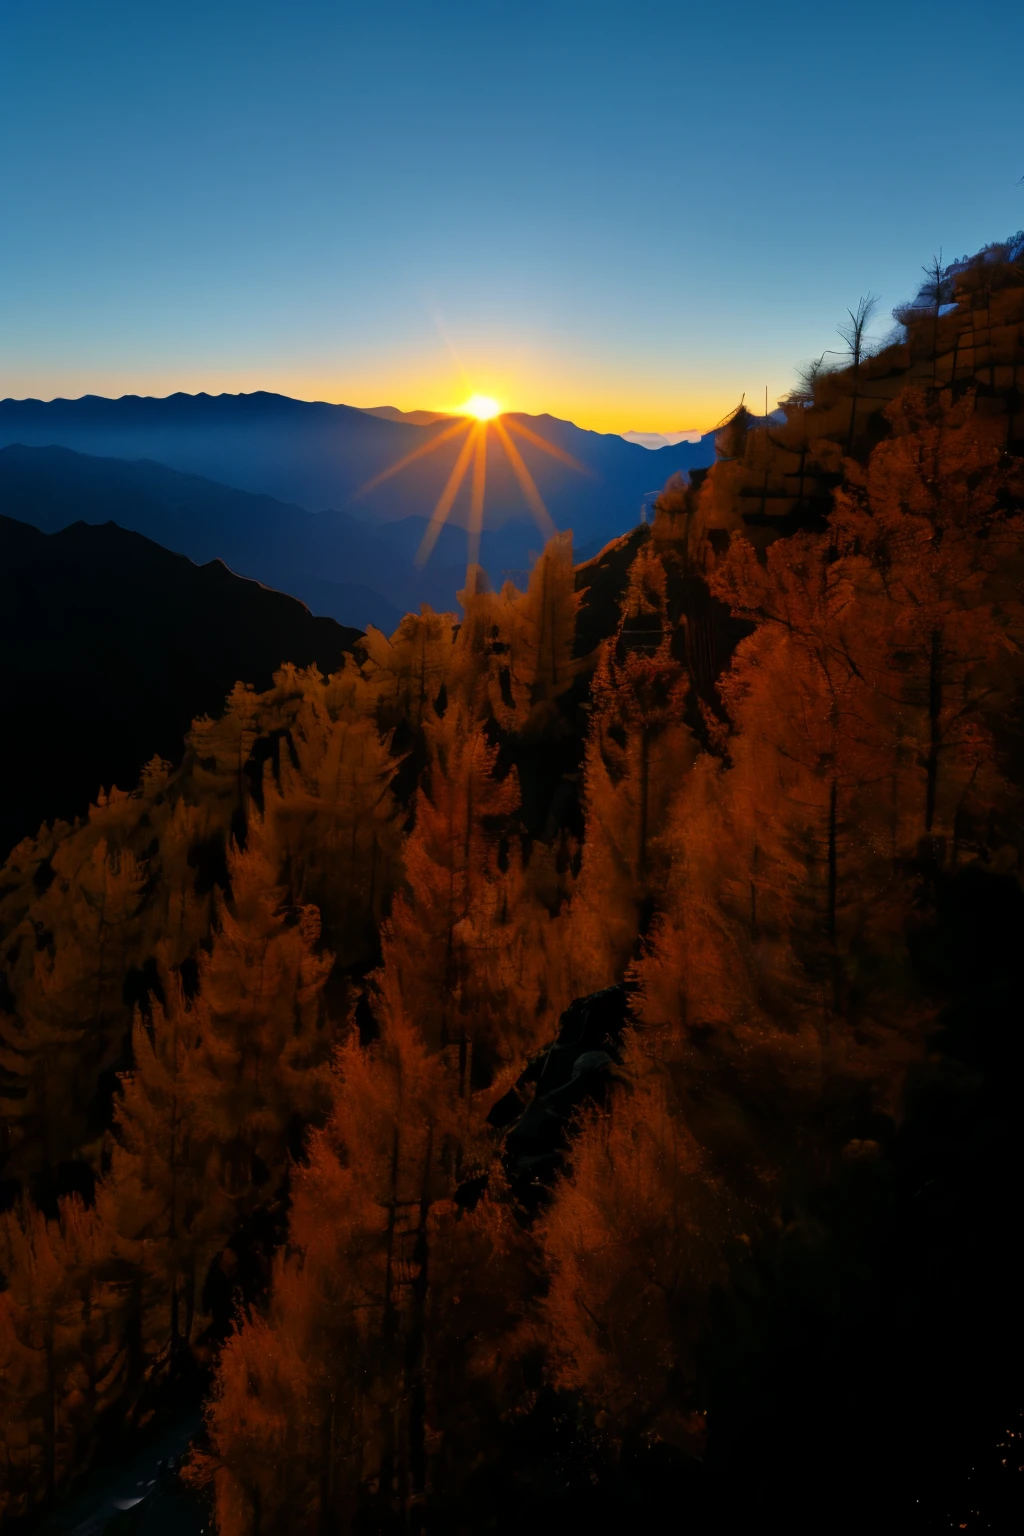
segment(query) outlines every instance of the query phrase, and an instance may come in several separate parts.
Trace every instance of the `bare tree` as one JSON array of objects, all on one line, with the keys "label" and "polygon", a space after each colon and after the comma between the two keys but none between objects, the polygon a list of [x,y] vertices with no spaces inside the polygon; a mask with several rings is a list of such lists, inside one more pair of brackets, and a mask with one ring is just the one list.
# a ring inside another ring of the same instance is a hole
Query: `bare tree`
[{"label": "bare tree", "polygon": [[852,453],[856,416],[856,410],[859,393],[859,372],[865,353],[865,337],[868,327],[876,312],[879,300],[877,295],[870,293],[859,300],[856,310],[848,310],[848,321],[841,322],[837,329],[840,336],[846,345],[853,371],[853,389],[847,447],[847,454]]},{"label": "bare tree", "polygon": [[824,354],[797,368],[797,383],[786,398],[787,403],[803,405],[813,404],[818,379],[828,371]]},{"label": "bare tree", "polygon": [[922,268],[925,275],[925,282],[920,290],[919,299],[924,299],[932,318],[933,383],[937,377],[938,335],[938,325],[942,306],[946,301],[949,285],[945,277],[942,262],[941,248],[939,254],[933,257],[928,265]]}]

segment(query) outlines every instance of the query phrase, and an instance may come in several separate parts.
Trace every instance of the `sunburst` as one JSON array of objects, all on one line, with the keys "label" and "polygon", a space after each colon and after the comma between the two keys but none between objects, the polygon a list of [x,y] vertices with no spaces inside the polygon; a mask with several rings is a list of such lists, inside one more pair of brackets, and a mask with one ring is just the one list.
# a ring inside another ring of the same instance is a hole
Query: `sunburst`
[{"label": "sunburst", "polygon": [[467,555],[470,568],[478,564],[485,506],[488,443],[491,433],[502,448],[536,524],[546,540],[558,531],[534,480],[510,432],[581,473],[591,473],[581,462],[504,412],[493,397],[474,393],[458,410],[454,423],[361,486],[355,497],[364,496],[420,458],[428,456],[448,442],[463,437],[456,460],[434,508],[416,556],[416,564],[422,568],[431,555],[465,479],[471,473]]}]

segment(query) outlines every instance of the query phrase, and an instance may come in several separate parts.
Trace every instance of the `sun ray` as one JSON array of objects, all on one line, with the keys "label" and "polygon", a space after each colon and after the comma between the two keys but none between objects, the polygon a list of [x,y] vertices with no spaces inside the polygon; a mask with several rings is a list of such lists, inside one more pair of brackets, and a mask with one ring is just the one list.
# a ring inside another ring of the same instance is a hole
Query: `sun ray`
[{"label": "sun ray", "polygon": [[545,538],[551,538],[558,530],[522,457],[509,435],[503,422],[499,416],[493,424],[521,488],[525,499],[533,514],[538,527]]},{"label": "sun ray", "polygon": [[505,418],[507,425],[518,434],[553,457],[563,462],[577,471],[591,478],[595,477],[593,471],[562,449],[551,443],[510,416]]},{"label": "sun ray", "polygon": [[471,429],[462,446],[454,467],[437,503],[417,553],[415,563],[419,568],[424,565],[432,552],[443,526],[446,521],[467,470],[475,444],[475,432]]},{"label": "sun ray", "polygon": [[476,450],[474,459],[468,537],[468,567],[479,564],[486,480],[486,460],[487,420],[480,420],[476,430]]},{"label": "sun ray", "polygon": [[466,428],[467,424],[465,418],[461,418],[451,426],[414,450],[358,488],[351,497],[353,501],[368,493],[418,459],[433,452],[445,442]]},{"label": "sun ray", "polygon": [[487,468],[487,428],[493,424],[526,502],[545,540],[558,532],[535,481],[508,429],[554,458],[593,479],[593,472],[560,447],[551,443],[518,420],[503,415],[499,403],[488,396],[472,395],[460,409],[456,421],[359,487],[351,499],[356,500],[453,439],[465,432],[454,466],[439,497],[415,557],[416,566],[422,567],[431,556],[473,459],[468,529],[468,564],[472,567],[479,563],[483,527]]}]

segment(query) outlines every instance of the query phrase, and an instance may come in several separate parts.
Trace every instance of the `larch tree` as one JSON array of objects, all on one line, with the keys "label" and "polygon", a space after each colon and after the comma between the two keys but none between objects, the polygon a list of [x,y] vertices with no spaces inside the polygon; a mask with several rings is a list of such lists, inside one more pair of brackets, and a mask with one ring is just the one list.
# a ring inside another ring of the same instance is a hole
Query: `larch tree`
[{"label": "larch tree", "polygon": [[[885,846],[886,788],[892,768],[891,720],[865,675],[864,653],[873,618],[870,573],[855,552],[843,560],[830,536],[802,534],[770,546],[762,563],[745,541],[735,540],[712,580],[713,588],[738,614],[755,622],[756,632],[741,644],[720,687],[734,724],[729,790],[738,827],[747,831],[751,935],[784,925],[786,950],[801,963],[809,1007],[817,994],[826,1012],[839,1013],[848,1002],[849,960],[862,941],[865,917],[893,894],[894,867]],[[796,973],[791,971],[783,985],[791,1006],[796,994]]]},{"label": "larch tree", "polygon": [[1005,460],[991,424],[979,417],[969,396],[951,408],[930,402],[920,391],[906,391],[888,411],[894,435],[874,449],[864,483],[837,495],[836,533],[870,565],[875,585],[875,647],[863,666],[875,690],[899,720],[903,741],[897,790],[900,845],[909,851],[921,837],[956,847],[960,820],[983,817],[1003,799],[989,719],[1007,704],[1019,679],[1023,608],[1011,572],[1019,568],[1020,514],[1014,509],[1021,471]]},{"label": "larch tree", "polygon": [[2,1406],[4,1475],[0,1482],[0,1512],[13,1516],[27,1514],[41,1499],[49,1499],[87,1460],[97,1444],[100,1421],[118,1399],[123,1367],[122,1320],[108,1237],[96,1211],[86,1210],[78,1196],[62,1201],[53,1221],[27,1203],[0,1216],[0,1269],[5,1284],[0,1294],[0,1402]]},{"label": "larch tree", "polygon": [[132,1035],[132,1071],[121,1076],[109,1168],[97,1190],[97,1209],[110,1232],[120,1264],[126,1317],[133,1332],[135,1387],[144,1375],[175,1370],[191,1343],[199,1289],[209,1261],[230,1235],[236,1211],[216,1182],[216,1150],[197,1107],[216,1094],[216,1085],[203,1081],[204,1067],[199,1044],[206,1021],[200,1009],[188,1003],[178,974],[164,967],[162,981],[164,1002],[154,1001],[147,1017],[137,1008]]},{"label": "larch tree", "polygon": [[281,753],[275,775],[269,762],[264,766],[263,789],[264,838],[295,903],[317,906],[342,969],[364,966],[375,957],[380,920],[390,904],[400,870],[400,832],[391,784],[398,766],[390,750],[390,734],[382,736],[373,717],[352,708],[330,709],[318,692],[308,691],[289,728],[288,750]]},{"label": "larch tree", "polygon": [[433,709],[447,681],[455,638],[455,622],[452,614],[438,614],[424,604],[419,614],[406,614],[390,640],[370,625],[361,644],[365,657],[362,670],[374,693],[379,720],[384,728],[393,729],[401,723],[413,731],[419,730],[426,715]]},{"label": "larch tree", "polygon": [[592,684],[592,711],[584,765],[586,831],[580,876],[574,893],[570,927],[570,965],[575,995],[620,980],[639,936],[649,921],[663,888],[666,870],[660,838],[668,805],[695,758],[695,746],[683,714],[689,685],[685,669],[672,655],[664,569],[656,552],[645,547],[633,562],[617,639],[607,642]]},{"label": "larch tree", "polygon": [[574,654],[577,615],[581,600],[576,591],[571,531],[553,536],[533,566],[526,592],[515,597],[510,625],[508,663],[517,730],[535,735],[551,726],[557,717],[553,706],[572,687],[581,667]]},{"label": "larch tree", "polygon": [[219,1148],[221,1186],[226,1195],[249,1201],[254,1184],[278,1184],[288,1164],[290,1135],[324,1109],[323,1073],[333,1042],[322,1007],[322,995],[334,958],[320,949],[320,916],[315,906],[290,906],[266,851],[262,820],[250,810],[245,849],[233,846],[228,855],[231,898],[217,896],[211,950],[198,956],[198,1006],[203,1019],[199,1037],[196,1111]]},{"label": "larch tree", "polygon": [[[486,1198],[470,1211],[454,1200],[460,1172],[478,1167],[490,1142],[485,1121],[487,1098],[467,1117],[457,1070],[448,1052],[428,1050],[386,973],[377,994],[379,1038],[366,1047],[352,1036],[336,1059],[331,1118],[310,1140],[307,1162],[295,1175],[289,1246],[277,1265],[268,1317],[247,1321],[225,1346],[208,1420],[214,1455],[196,1471],[214,1482],[219,1528],[228,1536],[269,1536],[281,1530],[317,1532],[349,1526],[360,1504],[411,1519],[425,1496],[443,1436],[438,1417],[455,1406],[436,1401],[435,1383],[447,1383],[455,1349],[465,1393],[493,1391],[499,1383],[489,1374],[504,1339],[507,1354],[520,1326],[520,1305],[507,1301],[500,1258],[515,1245],[515,1231]],[[460,1308],[460,1296],[445,1287],[465,1282],[471,1271],[480,1290]],[[483,1302],[489,1272],[494,1290],[490,1311]]]},{"label": "larch tree", "polygon": [[487,984],[486,967],[478,969],[472,952],[484,943],[480,932],[504,921],[508,937],[512,932],[500,865],[502,840],[519,799],[516,777],[496,778],[497,752],[461,701],[452,699],[443,716],[427,719],[428,765],[414,804],[415,823],[404,849],[406,888],[398,893],[384,931],[385,956],[410,1007],[415,999],[418,1025],[430,1048],[457,1045],[464,1079],[468,1085],[476,1022],[483,1023],[473,990]]},{"label": "larch tree", "polygon": [[[138,916],[142,905],[145,869],[129,850],[111,850],[102,837],[85,851],[72,839],[62,844],[53,858],[53,883],[25,926],[12,969],[14,1012],[0,1015],[0,1067],[5,1085],[12,1171],[23,1173],[41,1165],[50,1168],[75,1155],[88,1138],[90,1108],[100,1073],[119,1056],[126,1022],[122,996],[126,969],[138,953]],[[24,1162],[17,1155],[18,1144],[23,1148]]]},{"label": "larch tree", "polygon": [[558,1188],[539,1232],[550,1283],[542,1304],[549,1373],[555,1386],[581,1394],[612,1446],[629,1437],[651,1436],[691,1452],[700,1451],[704,1425],[695,1391],[695,1346],[709,1287],[720,1272],[723,1238],[728,1226],[714,1182],[705,1175],[700,1154],[674,1102],[669,1074],[627,1046],[623,1068],[626,1080],[606,1111],[590,1113],[571,1150],[571,1174]]}]

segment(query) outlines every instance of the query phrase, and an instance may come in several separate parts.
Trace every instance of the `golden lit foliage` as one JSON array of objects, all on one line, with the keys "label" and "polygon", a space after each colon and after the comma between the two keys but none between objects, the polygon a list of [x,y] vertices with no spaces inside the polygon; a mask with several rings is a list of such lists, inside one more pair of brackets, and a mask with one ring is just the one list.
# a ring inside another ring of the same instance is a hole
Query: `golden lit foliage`
[{"label": "golden lit foliage", "polygon": [[561,1186],[540,1230],[550,1283],[542,1308],[552,1376],[557,1385],[581,1393],[614,1437],[640,1428],[676,1445],[696,1450],[703,1426],[692,1402],[693,1352],[708,1286],[718,1273],[725,1225],[717,1190],[702,1174],[700,1158],[672,1096],[669,1078],[634,1051],[626,1057],[627,1082],[610,1113],[592,1116],[573,1147],[571,1179]]},{"label": "golden lit foliage", "polygon": [[696,750],[683,713],[689,685],[685,667],[673,657],[664,568],[657,553],[645,546],[633,562],[617,639],[607,642],[592,683],[592,716],[585,757],[586,843],[570,921],[570,967],[576,995],[620,980],[639,936],[663,890],[667,872],[662,839],[668,808],[693,762]]},{"label": "golden lit foliage", "polygon": [[558,987],[546,976],[545,951],[534,949],[525,921],[528,908],[537,904],[524,877],[522,854],[513,815],[520,797],[516,774],[496,777],[497,750],[461,704],[451,701],[444,715],[427,721],[428,762],[414,807],[415,823],[404,849],[407,888],[397,895],[384,935],[385,960],[430,1049],[457,1044],[465,1087],[475,1071],[486,1082],[498,1063],[506,1063],[550,1033]]},{"label": "golden lit foliage", "polygon": [[139,1373],[173,1366],[191,1340],[199,1290],[210,1261],[230,1233],[235,1213],[230,1200],[221,1192],[216,1174],[220,1150],[200,1112],[200,1105],[211,1096],[200,1054],[200,1033],[205,1022],[198,1008],[189,1008],[177,973],[164,972],[165,1005],[154,1003],[148,1020],[137,1010],[132,1035],[132,1071],[121,1078],[109,1170],[97,1190],[97,1208],[124,1273],[133,1276],[130,1285],[141,1356],[134,1364]]},{"label": "golden lit foliage", "polygon": [[437,703],[438,697],[447,682],[455,637],[455,620],[451,614],[436,614],[425,604],[419,615],[407,614],[389,640],[373,627],[369,627],[362,643],[366,658],[362,669],[369,682],[381,724],[392,729],[402,721],[414,730],[419,730],[426,712]]},{"label": "golden lit foliage", "polygon": [[[524,1300],[506,1284],[526,1239],[501,1205],[484,1196],[471,1211],[452,1199],[461,1178],[480,1169],[490,1146],[481,1104],[466,1096],[450,1051],[428,1051],[386,972],[376,996],[380,1037],[368,1047],[351,1038],[336,1060],[331,1119],[310,1141],[307,1164],[296,1174],[288,1252],[278,1263],[269,1318],[248,1320],[226,1345],[208,1418],[214,1456],[196,1472],[214,1481],[220,1530],[241,1533],[261,1529],[319,1530],[328,1519],[348,1526],[361,1496],[398,1509],[424,1492],[429,1460],[452,1415],[479,1425],[481,1406],[503,1395]],[[460,1454],[455,1442],[445,1449],[458,1477]]]},{"label": "golden lit foliage", "polygon": [[228,1196],[248,1191],[253,1183],[279,1179],[287,1161],[287,1132],[294,1116],[304,1123],[314,1116],[323,1101],[320,1069],[329,1057],[332,1041],[322,1010],[321,996],[334,956],[319,950],[320,918],[315,906],[289,907],[266,852],[260,819],[251,812],[245,850],[234,847],[228,857],[231,899],[218,895],[212,949],[198,959],[198,1071],[194,1093],[194,1106],[218,1152],[218,1184]]},{"label": "golden lit foliage", "polygon": [[287,747],[280,755],[276,776],[268,762],[263,775],[264,826],[262,836],[296,901],[318,906],[342,967],[364,964],[374,955],[378,926],[399,876],[400,838],[391,786],[395,768],[387,737],[382,737],[373,719],[345,712],[334,718],[318,697],[306,693],[291,726]]}]

